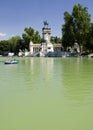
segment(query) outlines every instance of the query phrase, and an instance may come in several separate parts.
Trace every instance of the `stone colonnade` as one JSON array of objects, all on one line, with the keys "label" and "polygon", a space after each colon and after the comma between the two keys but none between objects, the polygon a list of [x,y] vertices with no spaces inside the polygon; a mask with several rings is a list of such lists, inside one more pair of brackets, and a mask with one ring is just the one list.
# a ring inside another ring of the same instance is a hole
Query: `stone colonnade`
[{"label": "stone colonnade", "polygon": [[[61,51],[62,45],[60,44],[53,44],[54,53],[55,52],[60,52]],[[33,53],[39,52],[41,47],[41,44],[33,44]]]}]

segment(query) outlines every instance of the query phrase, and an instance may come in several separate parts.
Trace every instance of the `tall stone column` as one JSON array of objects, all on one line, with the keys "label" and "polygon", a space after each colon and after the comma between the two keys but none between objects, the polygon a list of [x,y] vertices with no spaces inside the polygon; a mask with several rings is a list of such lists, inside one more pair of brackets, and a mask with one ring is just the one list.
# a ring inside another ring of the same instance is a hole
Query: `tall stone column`
[{"label": "tall stone column", "polygon": [[30,41],[29,46],[30,54],[33,54],[33,43],[34,42]]}]

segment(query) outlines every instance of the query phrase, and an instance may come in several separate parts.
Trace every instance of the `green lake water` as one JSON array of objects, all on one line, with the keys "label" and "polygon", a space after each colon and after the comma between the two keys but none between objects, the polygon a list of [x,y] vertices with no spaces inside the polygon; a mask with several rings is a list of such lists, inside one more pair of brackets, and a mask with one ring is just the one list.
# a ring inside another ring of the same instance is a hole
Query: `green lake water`
[{"label": "green lake water", "polygon": [[4,62],[7,58],[5,57],[0,57],[0,130],[93,130],[93,59],[83,58],[43,58],[45,57],[37,58],[29,57],[21,58],[16,57],[20,64],[14,65],[5,65]]}]

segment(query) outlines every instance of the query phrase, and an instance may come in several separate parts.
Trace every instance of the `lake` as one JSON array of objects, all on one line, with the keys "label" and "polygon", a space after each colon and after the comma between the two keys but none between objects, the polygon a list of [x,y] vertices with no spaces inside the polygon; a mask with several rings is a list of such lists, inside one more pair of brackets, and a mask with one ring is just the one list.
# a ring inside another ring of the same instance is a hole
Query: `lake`
[{"label": "lake", "polygon": [[93,74],[93,59],[85,58],[51,58],[39,57],[41,58],[33,57],[16,57],[20,64],[12,65],[5,65],[4,62],[8,57],[0,57],[0,130],[93,130]]}]

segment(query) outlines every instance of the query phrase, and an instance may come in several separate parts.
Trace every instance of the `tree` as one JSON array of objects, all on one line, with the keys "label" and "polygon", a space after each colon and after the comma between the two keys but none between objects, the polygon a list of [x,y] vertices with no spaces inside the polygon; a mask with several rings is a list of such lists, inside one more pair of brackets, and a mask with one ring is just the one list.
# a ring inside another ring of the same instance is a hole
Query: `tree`
[{"label": "tree", "polygon": [[91,31],[87,34],[86,39],[85,50],[89,50],[89,52],[93,52],[93,23],[91,23],[90,30]]},{"label": "tree", "polygon": [[41,39],[38,31],[35,32],[33,28],[29,27],[28,29],[27,27],[23,30],[26,32],[22,34],[22,37],[25,44],[25,47],[28,51],[29,49],[29,44],[31,40],[33,43],[40,43]]},{"label": "tree", "polygon": [[13,37],[8,40],[9,44],[9,50],[10,52],[14,52],[16,55],[18,53],[20,48],[21,48],[22,40],[20,36],[15,36]]},{"label": "tree", "polygon": [[34,42],[32,43],[40,43],[41,42],[41,38],[38,31],[36,31],[34,35]]},{"label": "tree", "polygon": [[62,43],[62,39],[60,37],[54,36],[56,37],[53,36],[52,35],[50,40],[52,44],[56,44],[55,43],[57,44]]},{"label": "tree", "polygon": [[73,18],[74,28],[75,38],[80,46],[82,45],[82,46],[86,44],[86,37],[87,35],[90,31],[90,22],[91,24],[90,19],[90,14],[88,14],[88,8],[86,7],[81,7],[83,6],[79,4],[74,6],[72,14]]},{"label": "tree", "polygon": [[64,12],[64,18],[65,24],[63,26],[62,31],[63,35],[62,39],[62,43],[65,49],[69,46],[73,46],[75,38],[74,37],[74,31],[73,22],[73,18],[68,12]]},{"label": "tree", "polygon": [[63,36],[63,46],[66,47],[70,45],[71,47],[74,43],[76,39],[80,47],[83,46],[85,46],[86,42],[86,39],[87,35],[90,31],[90,14],[88,12],[88,8],[86,7],[81,6],[83,5],[78,4],[74,6],[72,12],[72,14],[70,14],[67,12],[64,13],[64,17],[65,23],[63,26],[62,30]]},{"label": "tree", "polygon": [[2,40],[4,41],[0,41],[0,55],[2,55],[5,54],[3,55],[8,54],[9,50],[9,44],[7,40]]}]

